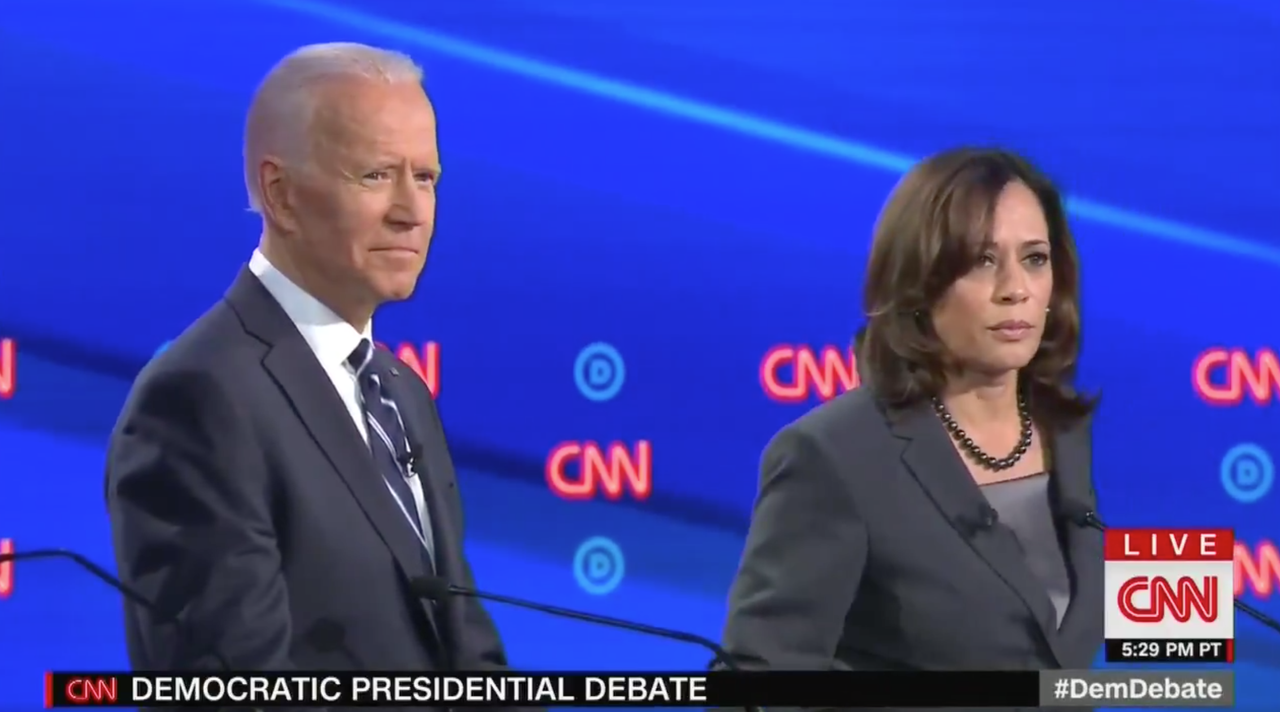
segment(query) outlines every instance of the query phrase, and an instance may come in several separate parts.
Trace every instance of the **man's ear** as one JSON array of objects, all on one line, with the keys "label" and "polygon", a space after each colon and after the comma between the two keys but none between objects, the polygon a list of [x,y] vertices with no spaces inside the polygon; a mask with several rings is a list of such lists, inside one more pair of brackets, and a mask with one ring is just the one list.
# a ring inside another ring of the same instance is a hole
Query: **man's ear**
[{"label": "man's ear", "polygon": [[257,172],[260,190],[263,216],[271,223],[287,231],[295,231],[297,224],[294,184],[291,176],[282,161],[272,156],[266,156],[259,164]]}]

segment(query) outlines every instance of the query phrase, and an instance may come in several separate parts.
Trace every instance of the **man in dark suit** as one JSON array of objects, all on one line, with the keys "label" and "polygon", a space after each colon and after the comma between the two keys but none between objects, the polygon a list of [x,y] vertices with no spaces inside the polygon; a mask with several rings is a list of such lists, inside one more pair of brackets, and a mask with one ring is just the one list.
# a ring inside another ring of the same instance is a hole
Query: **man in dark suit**
[{"label": "man in dark suit", "polygon": [[468,587],[474,582],[462,548],[462,507],[438,412],[425,385],[390,355],[372,344],[371,317],[379,304],[411,296],[424,265],[432,234],[439,167],[434,111],[421,85],[421,71],[405,56],[356,44],[303,47],[275,67],[258,90],[249,113],[245,138],[246,184],[264,225],[260,246],[224,296],[145,369],[136,381],[111,440],[107,468],[107,495],[120,576],[155,602],[159,611],[127,606],[128,649],[135,668],[167,670],[215,669],[225,664],[239,670],[362,669],[421,671],[502,669],[508,664],[492,621],[473,599],[454,598],[434,604],[412,594],[410,580],[431,574]]}]

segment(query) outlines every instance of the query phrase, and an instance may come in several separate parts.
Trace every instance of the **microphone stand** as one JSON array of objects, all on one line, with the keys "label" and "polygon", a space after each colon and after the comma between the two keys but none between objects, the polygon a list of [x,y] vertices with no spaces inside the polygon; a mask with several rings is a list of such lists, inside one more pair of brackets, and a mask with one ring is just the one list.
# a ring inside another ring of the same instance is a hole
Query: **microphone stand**
[{"label": "microphone stand", "polygon": [[[46,559],[66,559],[72,561],[93,576],[114,589],[131,602],[147,610],[163,623],[171,623],[182,637],[186,638],[188,643],[195,644],[187,627],[175,616],[163,615],[156,604],[148,598],[91,560],[73,551],[61,549],[41,549],[26,551],[0,554],[0,562]],[[208,653],[225,672],[231,671],[231,667],[223,656],[215,649],[209,648]]]},{"label": "microphone stand", "polygon": [[[416,595],[438,603],[449,596],[464,596],[509,605],[554,616],[683,642],[701,646],[714,654],[716,660],[735,673],[742,671],[728,652],[716,642],[699,635],[541,603],[503,595],[487,593],[474,589],[450,584],[443,577],[416,577],[410,585]],[[763,712],[762,707],[748,706],[746,712]]]}]

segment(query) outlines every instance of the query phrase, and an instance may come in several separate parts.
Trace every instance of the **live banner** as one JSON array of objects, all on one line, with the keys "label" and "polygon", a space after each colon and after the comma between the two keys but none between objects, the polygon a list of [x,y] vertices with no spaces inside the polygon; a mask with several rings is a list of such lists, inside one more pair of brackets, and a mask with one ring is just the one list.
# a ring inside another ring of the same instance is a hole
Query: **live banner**
[{"label": "live banner", "polygon": [[129,707],[368,707],[391,706],[506,707],[517,706],[584,707],[616,706],[621,707],[1036,707],[1040,702],[1040,677],[1036,671],[999,672],[785,672],[684,674],[680,673],[464,674],[347,673],[275,673],[176,674],[80,672],[50,672],[46,679],[46,707],[114,706]]}]

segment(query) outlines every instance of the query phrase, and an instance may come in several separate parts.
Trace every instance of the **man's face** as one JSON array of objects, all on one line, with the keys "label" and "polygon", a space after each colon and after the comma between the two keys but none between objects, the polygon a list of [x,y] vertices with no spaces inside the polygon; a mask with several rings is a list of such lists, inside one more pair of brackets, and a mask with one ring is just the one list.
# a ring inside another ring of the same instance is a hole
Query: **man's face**
[{"label": "man's face", "polygon": [[367,80],[341,82],[321,91],[311,130],[311,161],[305,170],[291,172],[295,177],[289,192],[295,226],[289,239],[293,260],[304,264],[310,278],[323,282],[336,297],[355,304],[372,306],[410,297],[424,267],[433,232],[437,183],[440,172],[434,111],[421,86],[415,83],[390,84]]}]

